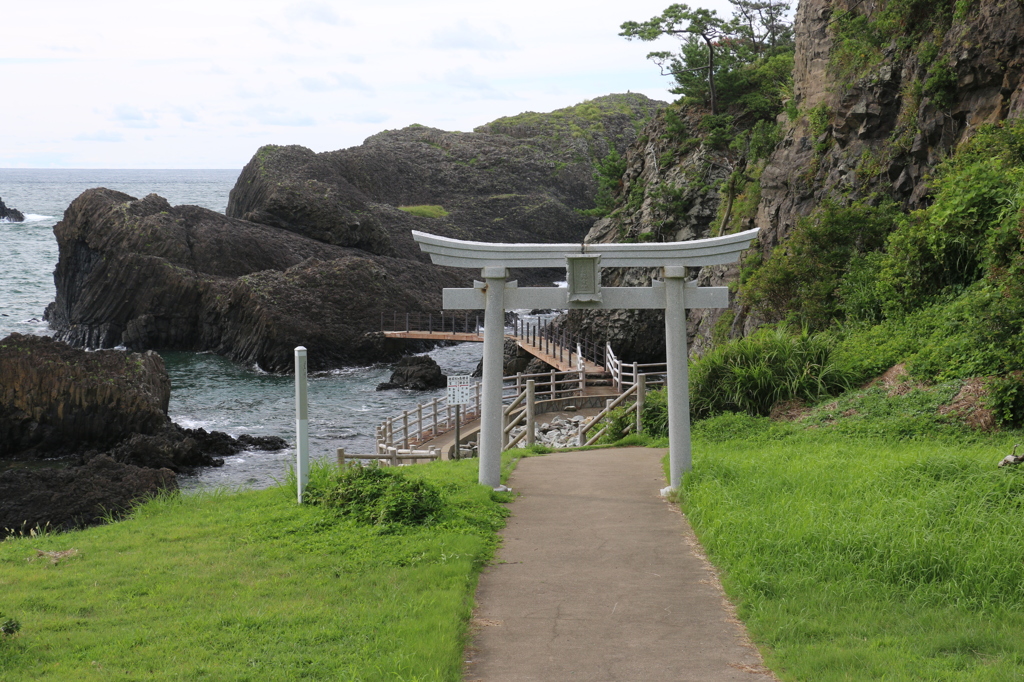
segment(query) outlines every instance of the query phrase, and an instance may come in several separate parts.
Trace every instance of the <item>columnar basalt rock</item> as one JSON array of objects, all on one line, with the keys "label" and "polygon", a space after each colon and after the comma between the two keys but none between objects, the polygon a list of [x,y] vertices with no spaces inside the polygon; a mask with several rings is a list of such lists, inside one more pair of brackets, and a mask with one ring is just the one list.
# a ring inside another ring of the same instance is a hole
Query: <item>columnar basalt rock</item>
[{"label": "columnar basalt rock", "polygon": [[27,336],[15,333],[0,341],[0,458],[27,451],[58,453],[76,449],[109,447],[131,434],[156,434],[168,423],[167,410],[170,392],[170,383],[160,356],[153,352],[127,353],[112,350],[87,353],[46,337]]}]

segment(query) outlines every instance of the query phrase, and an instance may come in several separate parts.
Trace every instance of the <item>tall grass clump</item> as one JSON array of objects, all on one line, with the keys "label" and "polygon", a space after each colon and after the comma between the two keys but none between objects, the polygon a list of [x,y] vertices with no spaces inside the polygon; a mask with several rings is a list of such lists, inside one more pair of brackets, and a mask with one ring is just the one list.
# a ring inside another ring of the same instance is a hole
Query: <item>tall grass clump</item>
[{"label": "tall grass clump", "polygon": [[362,523],[374,525],[426,525],[437,520],[444,506],[441,490],[431,482],[406,475],[402,469],[382,467],[375,465],[365,467],[353,462],[341,469],[332,466],[321,466],[304,492],[304,501],[337,510],[342,514]]},{"label": "tall grass clump", "polygon": [[810,403],[841,392],[850,387],[849,377],[832,359],[832,340],[826,335],[812,335],[806,332],[794,335],[780,328],[759,331],[751,336],[718,346],[694,363],[690,373],[691,413],[696,420],[726,411],[743,412],[753,415],[768,415],[776,404],[787,401],[798,400]]}]

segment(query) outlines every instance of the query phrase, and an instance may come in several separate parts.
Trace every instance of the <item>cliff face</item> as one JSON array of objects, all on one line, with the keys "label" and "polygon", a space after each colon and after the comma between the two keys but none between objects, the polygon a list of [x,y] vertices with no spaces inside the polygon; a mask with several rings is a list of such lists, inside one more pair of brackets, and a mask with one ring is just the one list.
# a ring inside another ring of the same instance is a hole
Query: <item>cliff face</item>
[{"label": "cliff face", "polygon": [[[649,126],[642,141],[629,150],[623,182],[627,199],[615,215],[594,225],[587,240],[600,241],[636,238],[685,239],[713,236],[724,222],[727,232],[756,226],[762,229],[756,247],[763,262],[787,240],[801,218],[812,215],[825,201],[845,206],[864,201],[872,205],[891,198],[906,212],[929,205],[928,174],[982,125],[1024,116],[1024,8],[1020,2],[997,0],[913,6],[901,16],[895,3],[864,3],[857,0],[802,0],[794,22],[796,45],[792,102],[778,118],[780,140],[763,165],[753,168],[757,186],[724,207],[721,200],[729,195],[725,179],[736,166],[729,154],[687,141],[666,141],[664,114]],[[570,317],[568,325],[600,331],[605,325],[615,347],[641,361],[664,352],[659,318],[627,311]],[[689,313],[690,353],[700,355],[718,341],[745,335],[766,321],[743,305],[736,294],[730,310],[696,310]],[[697,277],[701,285],[739,287],[740,265],[704,268]],[[614,275],[612,280],[640,284],[650,279],[649,271]],[[693,130],[691,119],[702,114],[691,109],[677,116]],[[670,206],[671,221],[656,210],[658,204]],[[672,198],[684,200],[665,202],[666,189],[673,189]],[[634,192],[636,178],[643,178],[643,188]],[[704,169],[699,176],[685,169]],[[744,174],[752,176],[749,162]]]},{"label": "cliff face", "polygon": [[[852,79],[842,72],[834,54],[848,38],[837,29],[843,11],[873,20],[879,12],[877,4],[821,0],[801,1],[796,18],[797,55],[794,82],[795,101],[804,114],[787,125],[787,133],[761,178],[762,198],[756,222],[762,228],[761,245],[766,256],[792,231],[798,217],[809,214],[823,198],[859,199],[876,192],[896,199],[907,209],[917,209],[927,202],[927,175],[935,165],[983,124],[1024,116],[1024,10],[1018,2],[978,0],[941,35],[931,31],[916,37],[911,47],[884,46],[880,60],[865,74]],[[823,112],[819,118],[809,114],[818,106]]]}]

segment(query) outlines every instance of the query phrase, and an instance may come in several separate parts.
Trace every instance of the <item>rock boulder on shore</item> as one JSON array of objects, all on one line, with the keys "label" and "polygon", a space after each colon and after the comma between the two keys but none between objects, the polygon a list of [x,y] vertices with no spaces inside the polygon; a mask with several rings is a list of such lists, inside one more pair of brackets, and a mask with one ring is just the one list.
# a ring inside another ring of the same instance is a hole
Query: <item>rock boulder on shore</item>
[{"label": "rock boulder on shore", "polygon": [[156,469],[134,466],[117,462],[109,456],[102,455],[93,458],[84,465],[70,468],[16,468],[0,472],[0,539],[12,533],[26,533],[37,527],[57,531],[100,523],[111,514],[116,515],[127,510],[135,503],[163,491],[177,489],[175,474],[168,469]]}]

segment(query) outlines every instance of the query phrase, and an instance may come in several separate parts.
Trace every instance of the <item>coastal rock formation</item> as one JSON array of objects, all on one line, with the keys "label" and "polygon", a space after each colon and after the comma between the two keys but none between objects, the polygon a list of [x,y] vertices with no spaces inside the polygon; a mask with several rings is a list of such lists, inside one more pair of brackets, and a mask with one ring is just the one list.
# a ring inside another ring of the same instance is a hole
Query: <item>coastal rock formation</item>
[{"label": "coastal rock formation", "polygon": [[154,352],[128,353],[118,350],[84,351],[47,337],[28,336],[15,333],[0,341],[0,458],[27,459],[64,456],[83,461],[103,451],[120,463],[179,471],[185,467],[222,465],[220,458],[248,449],[277,450],[287,446],[280,437],[231,436],[222,432],[179,428],[166,416],[171,386],[161,357]]},{"label": "coastal rock formation", "polygon": [[233,359],[271,371],[290,371],[295,346],[304,345],[309,351],[309,368],[315,370],[400,356],[402,343],[366,334],[378,331],[382,312],[439,310],[442,288],[468,284],[467,274],[408,260],[373,255],[360,250],[328,244],[283,229],[238,220],[195,206],[172,207],[156,194],[140,199],[103,188],[86,191],[69,206],[62,221],[55,226],[60,256],[54,276],[58,295],[46,312],[56,338],[76,346],[103,348],[122,346],[134,351],[152,348],[218,352]]},{"label": "coastal rock formation", "polygon": [[[60,254],[55,274],[57,297],[45,314],[58,339],[79,347],[211,351],[270,372],[291,371],[295,346],[307,347],[310,370],[392,360],[426,343],[387,339],[378,333],[381,315],[440,311],[442,288],[468,286],[475,272],[435,267],[412,240],[412,229],[464,239],[487,241],[577,242],[594,220],[577,210],[593,206],[595,162],[614,149],[622,151],[637,137],[637,124],[663,104],[637,94],[608,96],[548,114],[529,113],[498,120],[471,133],[453,133],[417,126],[376,134],[359,147],[320,154],[298,146],[266,146],[245,167],[230,195],[226,216],[193,206],[172,207],[156,194],[140,199],[106,189],[89,190],[75,200],[55,228]],[[522,283],[548,282],[564,273],[530,271],[516,275]]]},{"label": "coastal rock formation", "polygon": [[409,356],[401,358],[398,363],[388,382],[384,382],[378,385],[376,391],[399,388],[418,390],[427,390],[447,387],[447,381],[436,361],[429,356]]},{"label": "coastal rock formation", "polygon": [[0,341],[0,458],[28,451],[59,454],[89,447],[104,449],[132,434],[155,434],[168,423],[167,410],[171,385],[160,356],[153,352],[127,354],[119,351],[100,351],[87,353],[46,337],[28,336],[15,333]]},{"label": "coastal rock formation", "polygon": [[[287,229],[334,244],[357,247],[375,253],[427,261],[410,236],[413,229],[455,238],[497,242],[574,242],[580,240],[594,220],[576,211],[592,207],[595,192],[594,163],[615,149],[622,153],[637,136],[636,122],[652,115],[663,104],[636,93],[603,97],[549,114],[528,113],[496,120],[469,133],[450,132],[418,125],[377,133],[357,147],[318,154],[299,146],[266,146],[260,149],[242,172],[230,196],[226,215]],[[427,214],[404,211],[399,207],[441,207]]]},{"label": "coastal rock formation", "polygon": [[26,533],[37,528],[59,531],[100,523],[111,514],[116,515],[127,510],[138,501],[167,490],[175,490],[177,486],[174,473],[167,469],[144,468],[116,462],[109,456],[101,455],[92,458],[85,465],[68,468],[15,468],[0,472],[0,539],[11,533]]},{"label": "coastal rock formation", "polygon": [[14,208],[7,207],[0,198],[0,222],[23,222],[25,219],[24,214]]}]

